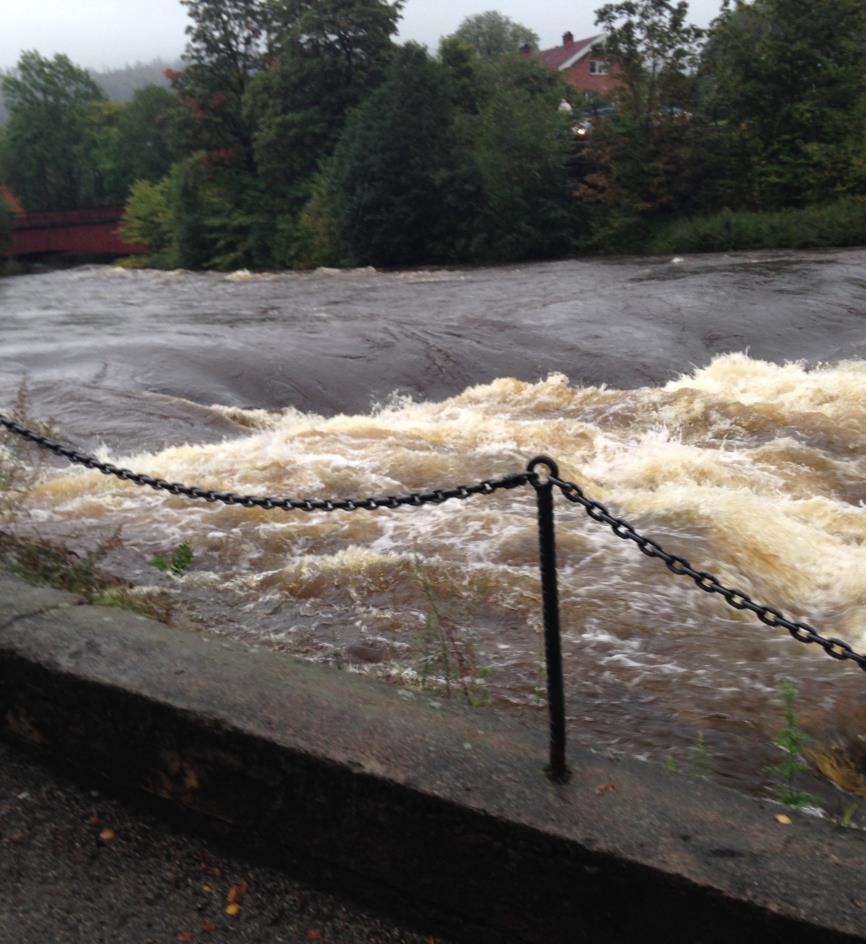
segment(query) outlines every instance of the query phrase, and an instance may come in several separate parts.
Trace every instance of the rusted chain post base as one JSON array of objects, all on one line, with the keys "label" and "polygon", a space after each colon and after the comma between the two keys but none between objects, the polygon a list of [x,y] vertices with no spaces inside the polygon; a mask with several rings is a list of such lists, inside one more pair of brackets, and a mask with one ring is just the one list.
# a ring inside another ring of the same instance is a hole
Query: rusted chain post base
[{"label": "rusted chain post base", "polygon": [[564,693],[554,521],[553,496],[553,483],[548,479],[542,482],[537,475],[536,466],[546,466],[551,477],[559,478],[558,464],[547,456],[537,456],[528,464],[528,472],[536,474],[532,482],[537,494],[539,534],[540,567],[542,590],[546,670],[550,731],[548,776],[553,782],[566,783],[570,776],[566,761],[566,739]]}]

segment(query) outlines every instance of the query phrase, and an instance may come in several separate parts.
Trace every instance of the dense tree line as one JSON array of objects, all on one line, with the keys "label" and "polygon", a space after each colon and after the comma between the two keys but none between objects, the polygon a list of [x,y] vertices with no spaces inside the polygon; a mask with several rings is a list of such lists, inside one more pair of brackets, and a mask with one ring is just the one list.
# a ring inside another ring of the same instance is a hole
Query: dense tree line
[{"label": "dense tree line", "polygon": [[[148,85],[125,104],[110,102],[92,78],[65,58],[25,53],[15,73],[1,79],[11,117],[0,133],[0,176],[32,210],[127,201],[127,234],[150,247],[150,263],[170,267],[253,267],[360,264],[391,265],[493,261],[550,257],[578,250],[641,251],[666,242],[691,219],[715,219],[731,239],[750,220],[801,210],[823,227],[822,240],[866,241],[866,5],[860,0],[760,0],[727,2],[708,32],[689,25],[686,0],[624,0],[599,8],[596,21],[607,37],[601,54],[615,64],[622,84],[610,103],[585,99],[520,49],[538,44],[533,32],[494,12],[470,17],[432,54],[421,46],[394,43],[403,0],[182,0],[191,18],[182,68],[167,71],[171,89]],[[836,207],[847,234],[832,235],[832,211],[814,215],[813,207]],[[573,132],[586,108],[592,132],[579,139]]]}]

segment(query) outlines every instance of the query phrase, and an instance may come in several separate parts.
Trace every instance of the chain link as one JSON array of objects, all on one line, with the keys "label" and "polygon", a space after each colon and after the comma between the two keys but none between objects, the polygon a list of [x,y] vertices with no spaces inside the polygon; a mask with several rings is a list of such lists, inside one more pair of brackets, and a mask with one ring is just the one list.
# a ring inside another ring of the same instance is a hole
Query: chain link
[{"label": "chain link", "polygon": [[62,445],[0,414],[0,427],[30,442],[71,462],[133,484],[189,498],[249,508],[331,512],[363,510],[374,511],[381,508],[395,509],[401,506],[420,506],[428,504],[440,504],[451,499],[464,500],[478,494],[487,495],[502,489],[515,489],[537,478],[532,472],[517,473],[495,479],[487,479],[476,483],[396,495],[343,499],[291,498],[249,495],[205,489],[153,477],[114,465]]},{"label": "chain link", "polygon": [[738,610],[748,610],[767,626],[785,628],[795,640],[808,644],[817,644],[831,657],[840,661],[851,660],[866,672],[866,656],[856,652],[845,640],[824,637],[813,627],[806,623],[789,620],[781,611],[773,607],[756,603],[745,591],[725,586],[714,574],[697,570],[685,558],[668,552],[657,542],[641,534],[628,522],[613,515],[603,504],[587,497],[577,484],[552,475],[550,479],[553,484],[559,487],[566,499],[583,507],[587,515],[594,520],[609,526],[617,537],[635,542],[642,553],[649,557],[660,559],[674,575],[690,577],[698,588],[708,593],[721,595],[730,606]]}]

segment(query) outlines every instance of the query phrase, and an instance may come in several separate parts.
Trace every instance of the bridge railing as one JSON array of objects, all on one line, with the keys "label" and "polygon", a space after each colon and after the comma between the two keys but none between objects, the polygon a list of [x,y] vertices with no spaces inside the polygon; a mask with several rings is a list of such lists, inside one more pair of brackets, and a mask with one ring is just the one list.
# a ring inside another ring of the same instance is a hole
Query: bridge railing
[{"label": "bridge railing", "polygon": [[123,214],[124,208],[120,206],[112,206],[58,211],[24,211],[13,216],[13,229],[42,228],[68,226],[78,224],[99,223],[119,221]]}]

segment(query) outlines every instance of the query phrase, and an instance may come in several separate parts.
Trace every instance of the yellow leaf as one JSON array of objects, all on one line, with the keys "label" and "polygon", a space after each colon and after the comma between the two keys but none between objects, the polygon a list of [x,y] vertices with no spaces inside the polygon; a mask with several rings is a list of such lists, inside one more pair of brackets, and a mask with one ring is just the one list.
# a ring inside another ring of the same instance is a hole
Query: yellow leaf
[{"label": "yellow leaf", "polygon": [[226,914],[233,917],[238,915],[241,910],[241,906],[236,902],[230,902],[224,909]]},{"label": "yellow leaf", "polygon": [[792,820],[787,815],[783,814],[777,814],[775,818],[781,824],[787,825],[791,824]]},{"label": "yellow leaf", "polygon": [[116,837],[115,833],[111,828],[107,828],[102,830],[99,834],[99,839],[104,842],[109,842],[113,841]]}]

